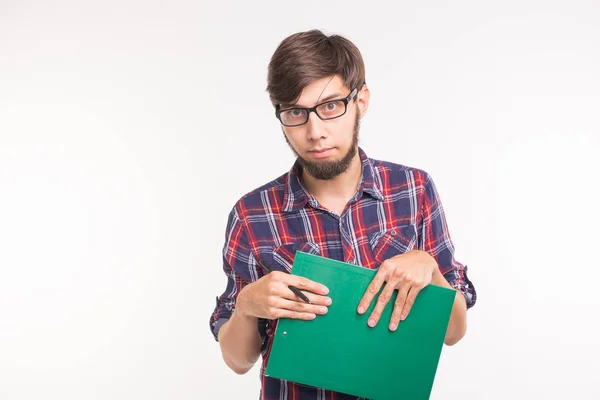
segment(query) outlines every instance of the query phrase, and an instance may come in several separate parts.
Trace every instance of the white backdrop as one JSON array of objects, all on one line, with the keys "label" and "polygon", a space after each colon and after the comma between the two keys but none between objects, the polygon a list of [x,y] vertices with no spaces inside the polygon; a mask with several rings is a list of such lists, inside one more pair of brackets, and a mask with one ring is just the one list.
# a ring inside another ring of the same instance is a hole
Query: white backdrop
[{"label": "white backdrop", "polygon": [[287,171],[293,161],[265,93],[267,63],[280,41],[291,33],[316,27],[352,39],[363,53],[372,100],[361,130],[361,145],[370,156],[424,169],[432,174],[440,193],[459,260],[468,265],[480,299],[470,312],[468,334],[456,347],[444,347],[431,399],[598,399],[598,293],[598,184],[600,141],[600,3],[596,1],[404,1],[389,3],[337,1],[208,3],[193,1],[108,0],[104,2],[0,0],[0,399],[256,399],[259,393],[258,367],[241,377],[226,368],[207,322],[226,281],[220,266],[227,213],[241,195]]}]

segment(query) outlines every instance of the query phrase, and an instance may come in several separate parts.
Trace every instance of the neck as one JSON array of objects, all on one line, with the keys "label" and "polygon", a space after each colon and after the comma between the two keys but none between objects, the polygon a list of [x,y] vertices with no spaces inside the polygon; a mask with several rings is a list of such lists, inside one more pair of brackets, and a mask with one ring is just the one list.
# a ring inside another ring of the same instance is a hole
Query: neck
[{"label": "neck", "polygon": [[347,170],[334,178],[327,180],[319,180],[312,176],[303,169],[301,177],[303,183],[306,189],[321,203],[326,203],[330,200],[334,199],[338,201],[343,200],[344,204],[353,197],[356,192],[362,173],[362,165],[358,151]]}]

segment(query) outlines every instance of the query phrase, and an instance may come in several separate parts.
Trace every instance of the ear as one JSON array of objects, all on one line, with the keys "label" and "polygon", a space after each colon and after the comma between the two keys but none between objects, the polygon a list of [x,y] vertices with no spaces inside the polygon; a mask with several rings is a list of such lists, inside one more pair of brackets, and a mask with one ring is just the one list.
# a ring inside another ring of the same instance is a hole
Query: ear
[{"label": "ear", "polygon": [[356,98],[357,104],[358,102],[359,118],[361,119],[364,117],[368,109],[370,98],[370,93],[369,89],[365,83],[362,88],[358,91]]}]

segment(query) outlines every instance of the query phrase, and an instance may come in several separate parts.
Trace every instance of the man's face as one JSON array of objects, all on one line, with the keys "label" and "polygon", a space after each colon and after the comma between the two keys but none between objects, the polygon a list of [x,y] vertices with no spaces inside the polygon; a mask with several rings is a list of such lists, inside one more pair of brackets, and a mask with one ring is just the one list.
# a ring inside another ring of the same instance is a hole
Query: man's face
[{"label": "man's face", "polygon": [[[368,90],[365,88],[357,93],[355,100],[349,102],[346,114],[338,118],[322,121],[314,112],[310,113],[308,122],[304,125],[293,127],[282,127],[287,143],[298,158],[300,163],[309,174],[317,179],[326,180],[331,179],[346,171],[357,153],[359,126],[359,122],[366,111],[368,103]],[[328,100],[346,98],[353,88],[346,88],[339,76],[333,76],[320,79],[306,86],[303,90],[299,99],[293,106],[298,107],[310,107]]]}]

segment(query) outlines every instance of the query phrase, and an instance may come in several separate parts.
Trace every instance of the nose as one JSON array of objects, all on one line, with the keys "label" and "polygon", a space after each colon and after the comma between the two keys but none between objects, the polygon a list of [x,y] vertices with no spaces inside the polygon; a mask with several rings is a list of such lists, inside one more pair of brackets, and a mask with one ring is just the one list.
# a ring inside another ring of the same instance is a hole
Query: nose
[{"label": "nose", "polygon": [[327,136],[324,121],[321,120],[315,112],[310,112],[308,120],[306,123],[307,133],[309,140],[318,140]]}]

